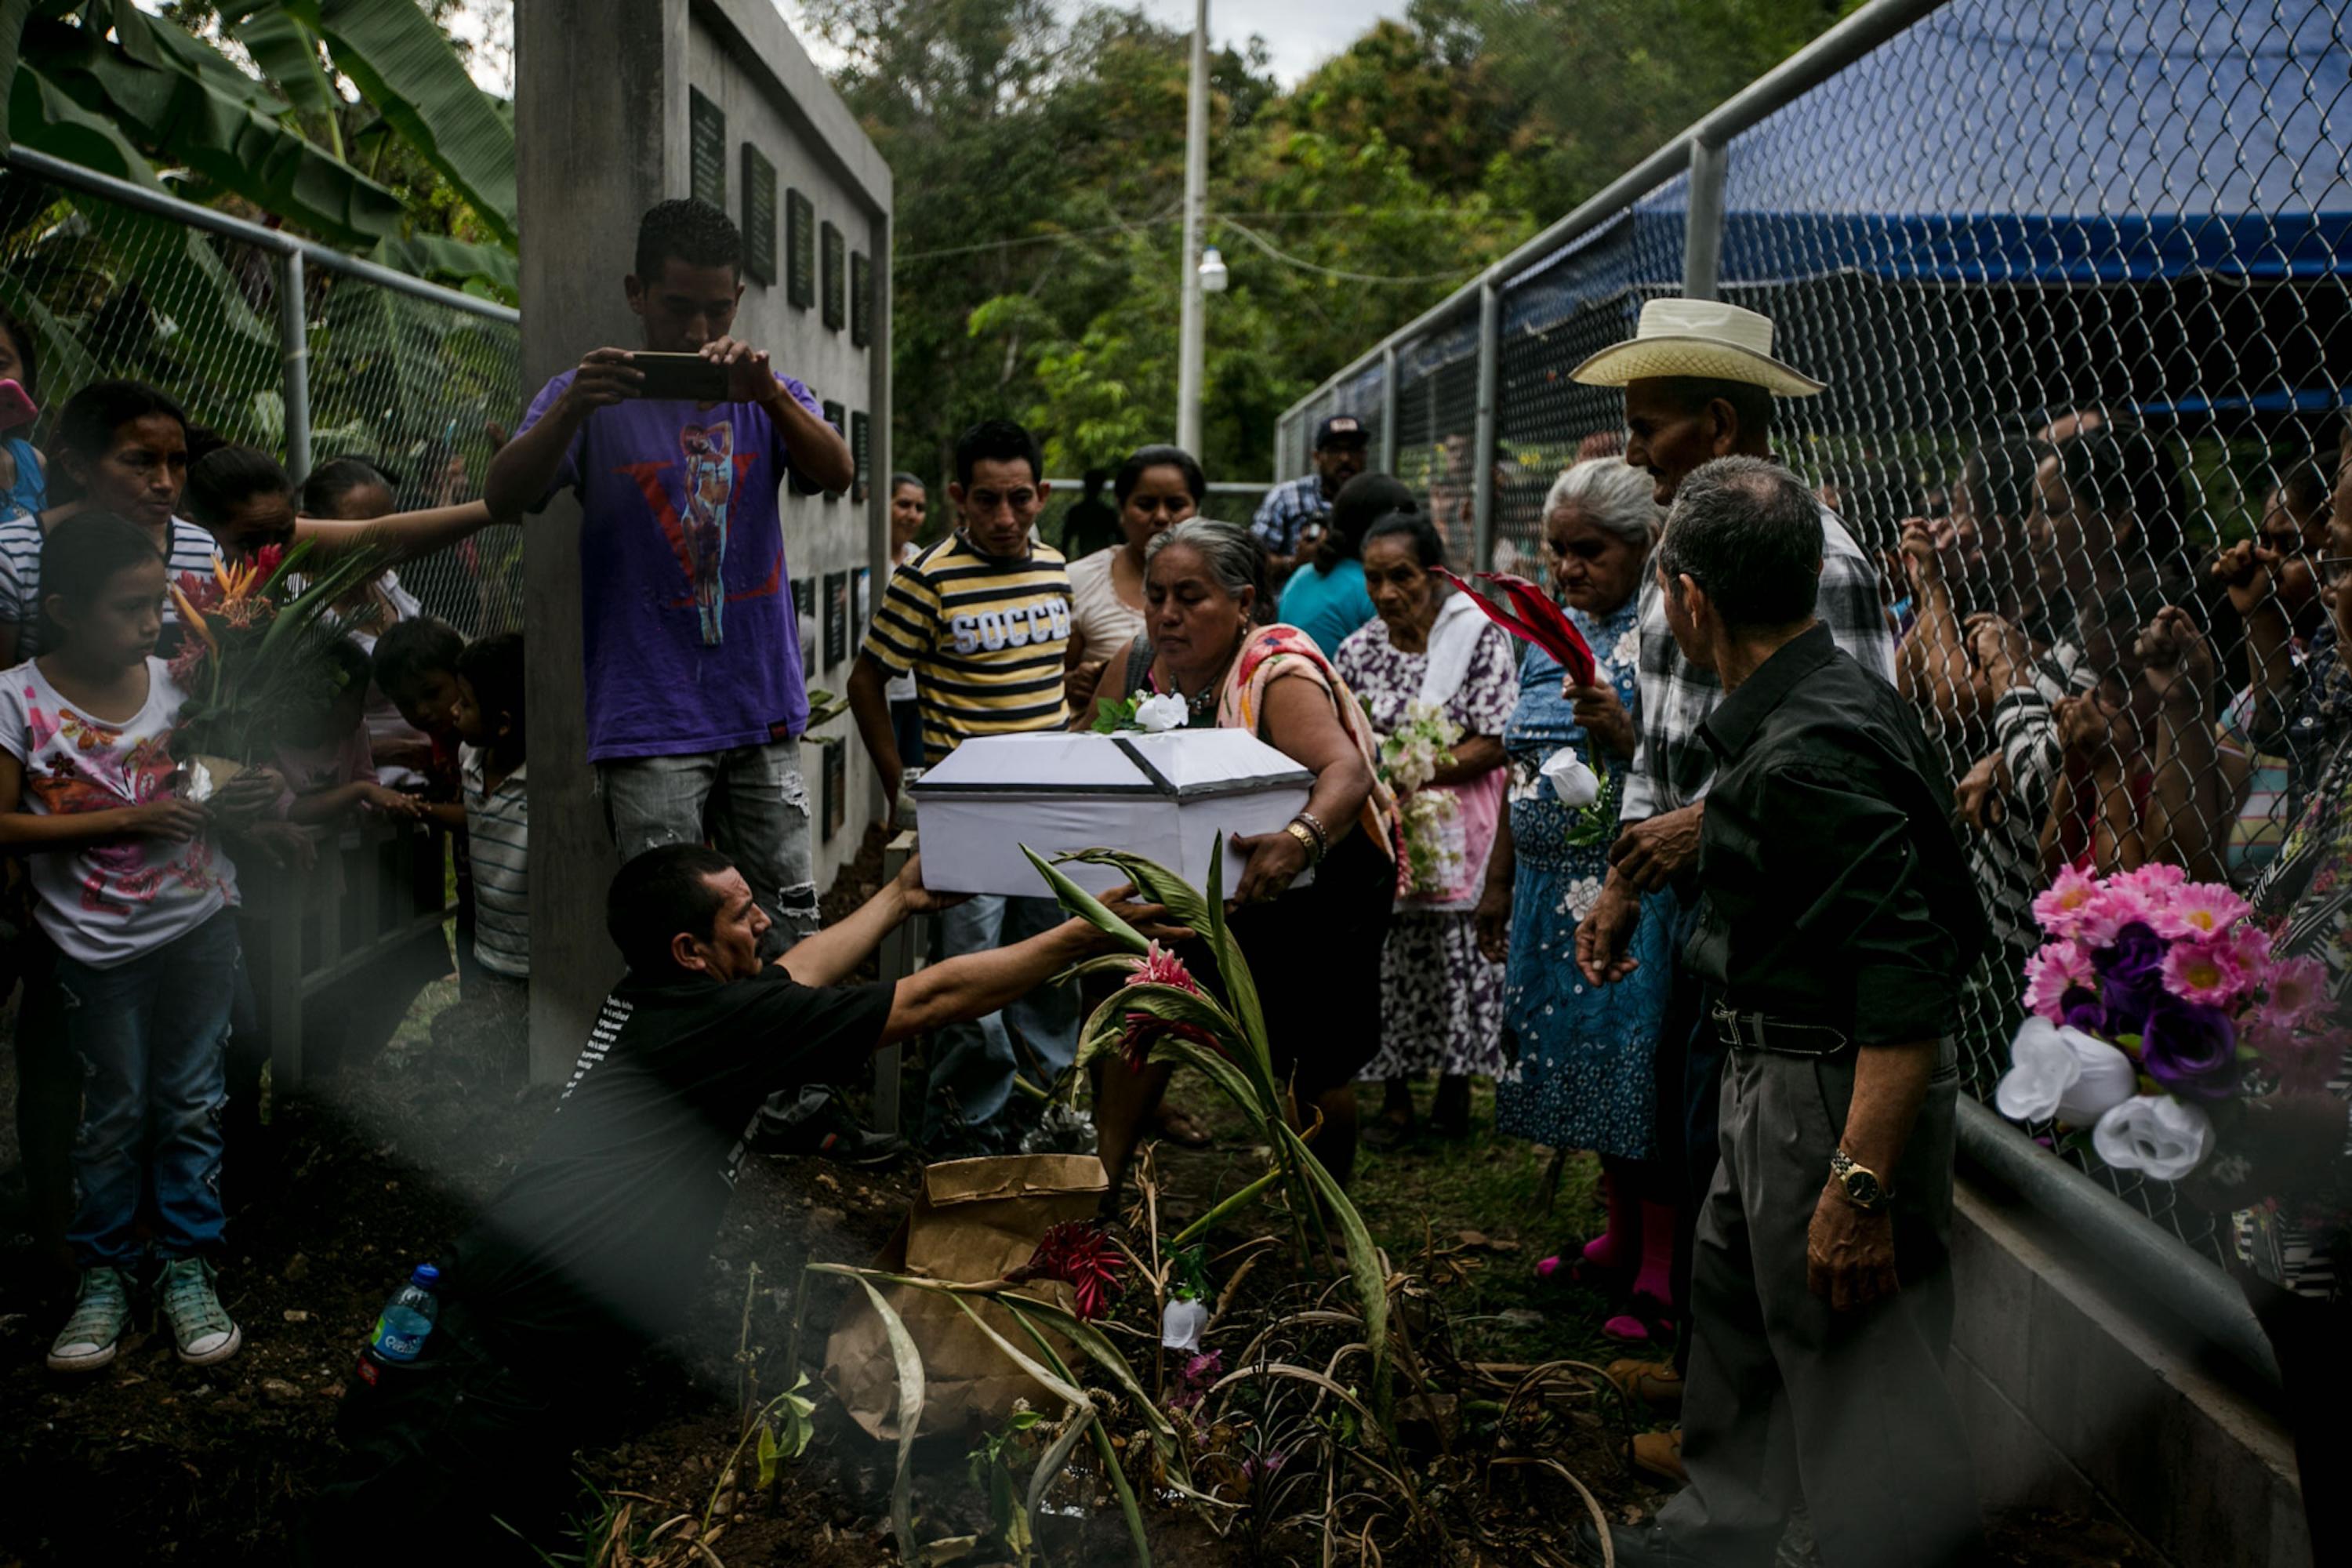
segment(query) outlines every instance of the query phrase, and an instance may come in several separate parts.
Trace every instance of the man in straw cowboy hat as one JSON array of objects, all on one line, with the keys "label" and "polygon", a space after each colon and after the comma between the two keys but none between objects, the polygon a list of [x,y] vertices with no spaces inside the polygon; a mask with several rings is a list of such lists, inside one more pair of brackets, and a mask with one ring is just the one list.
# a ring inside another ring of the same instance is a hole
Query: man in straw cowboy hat
[{"label": "man in straw cowboy hat", "polygon": [[[1824,384],[1773,356],[1773,322],[1765,316],[1718,301],[1659,298],[1644,305],[1635,337],[1601,351],[1570,373],[1582,384],[1624,387],[1627,463],[1649,474],[1660,506],[1671,504],[1685,477],[1706,462],[1726,456],[1769,457],[1775,398],[1814,396]],[[1621,833],[1600,902],[1583,924],[1598,932],[1637,919],[1642,893],[1676,887],[1685,931],[1696,908],[1690,878],[1696,862],[1704,798],[1717,764],[1697,730],[1724,695],[1717,677],[1683,656],[1671,633],[1656,583],[1644,584],[1640,608],[1637,750],[1625,780]],[[1667,1190],[1646,1196],[1676,1206],[1681,1217],[1675,1251],[1675,1304],[1686,1302],[1696,1217],[1717,1165],[1717,1092],[1724,1050],[1700,1016],[1699,983],[1679,968],[1657,1055],[1658,1126]],[[1893,679],[1895,645],[1883,611],[1877,570],[1835,518],[1824,510],[1822,564],[1815,615],[1861,666]],[[1682,1333],[1675,1363],[1621,1362],[1621,1382],[1656,1406],[1678,1402],[1690,1334]],[[1651,1434],[1637,1441],[1636,1464],[1664,1479],[1681,1479],[1678,1435]]]}]

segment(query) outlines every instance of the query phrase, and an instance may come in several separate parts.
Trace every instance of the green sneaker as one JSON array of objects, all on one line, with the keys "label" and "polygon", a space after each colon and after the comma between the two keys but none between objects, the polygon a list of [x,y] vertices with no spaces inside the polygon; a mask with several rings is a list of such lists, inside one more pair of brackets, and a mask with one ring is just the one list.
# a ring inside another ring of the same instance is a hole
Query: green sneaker
[{"label": "green sneaker", "polygon": [[110,1267],[95,1267],[83,1271],[74,1310],[47,1352],[47,1364],[52,1372],[80,1373],[100,1369],[114,1360],[121,1337],[131,1313],[129,1281],[122,1271]]},{"label": "green sneaker", "polygon": [[203,1258],[189,1258],[166,1260],[157,1288],[161,1309],[173,1331],[180,1360],[193,1365],[207,1365],[228,1359],[242,1346],[241,1331],[220,1304],[213,1284],[215,1270]]}]

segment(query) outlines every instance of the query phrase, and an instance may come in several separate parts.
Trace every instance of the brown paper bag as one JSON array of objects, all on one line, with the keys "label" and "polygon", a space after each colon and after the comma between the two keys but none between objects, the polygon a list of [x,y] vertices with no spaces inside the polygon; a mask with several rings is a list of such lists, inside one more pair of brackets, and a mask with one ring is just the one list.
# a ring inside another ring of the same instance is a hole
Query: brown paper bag
[{"label": "brown paper bag", "polygon": [[[1108,1183],[1102,1164],[1092,1155],[1042,1154],[961,1160],[929,1166],[908,1216],[870,1266],[886,1271],[963,1283],[990,1283],[1029,1260],[1045,1232],[1054,1224],[1092,1216]],[[926,1395],[920,1435],[1000,1424],[1024,1396],[1048,1412],[1057,1408],[1051,1395],[969,1320],[953,1300],[935,1293],[897,1285],[882,1288],[885,1299],[901,1318],[923,1359]],[[828,1341],[824,1378],[858,1425],[877,1438],[897,1438],[898,1386],[886,1330],[863,1289],[853,1292]],[[1034,1346],[1011,1315],[992,1302],[967,1298],[969,1304],[1005,1339],[1029,1353]],[[1022,1288],[1069,1304],[1067,1287],[1037,1281]],[[1056,1350],[1069,1362],[1067,1347],[1056,1339]]]}]

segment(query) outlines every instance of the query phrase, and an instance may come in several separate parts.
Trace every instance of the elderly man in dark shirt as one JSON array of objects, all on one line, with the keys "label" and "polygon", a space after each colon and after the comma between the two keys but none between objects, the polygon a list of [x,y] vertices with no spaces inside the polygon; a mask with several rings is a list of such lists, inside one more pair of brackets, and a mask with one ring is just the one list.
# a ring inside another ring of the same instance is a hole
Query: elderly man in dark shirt
[{"label": "elderly man in dark shirt", "polygon": [[[1731,457],[1701,466],[1682,484],[1656,560],[1673,635],[1689,659],[1718,674],[1727,695],[1700,727],[1719,767],[1704,819],[1696,872],[1702,908],[1685,960],[1706,982],[1712,1025],[1731,1052],[1721,1092],[1723,1160],[1700,1217],[1683,1455],[1691,1483],[1645,1530],[1615,1532],[1616,1563],[1626,1566],[1769,1564],[1792,1507],[1806,1501],[1823,1560],[1844,1568],[1929,1568],[1974,1560],[1980,1531],[1965,1439],[1942,1370],[1953,1310],[1948,1258],[1958,1068],[1948,1026],[1960,982],[1986,936],[1973,883],[1950,825],[1939,763],[1910,710],[1889,685],[1841,651],[1813,613],[1823,542],[1818,506],[1797,477],[1761,458]],[[1579,963],[1595,984],[1622,977],[1633,921],[1602,918],[1579,928]]]}]

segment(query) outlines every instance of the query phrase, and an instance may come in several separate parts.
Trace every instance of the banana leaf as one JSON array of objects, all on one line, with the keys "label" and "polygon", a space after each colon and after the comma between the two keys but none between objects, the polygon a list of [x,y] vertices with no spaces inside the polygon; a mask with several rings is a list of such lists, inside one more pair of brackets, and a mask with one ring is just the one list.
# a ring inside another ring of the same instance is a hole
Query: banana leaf
[{"label": "banana leaf", "polygon": [[236,89],[188,50],[219,58],[168,23],[148,23],[134,10],[137,20],[116,30],[152,46],[145,50],[159,63],[151,64],[83,29],[37,19],[25,29],[24,61],[86,110],[121,125],[141,146],[156,149],[211,182],[339,242],[365,247],[399,230],[405,213],[399,195],[316,146],[255,100],[251,81],[220,61],[244,87]]},{"label": "banana leaf", "polygon": [[474,82],[448,40],[419,5],[375,0],[282,0],[288,12],[326,40],[337,68],[351,78],[396,132],[465,196],[483,222],[508,246],[519,244],[514,132],[488,95]]},{"label": "banana leaf", "polygon": [[222,10],[222,26],[247,50],[257,65],[298,110],[332,118],[343,102],[326,76],[320,58],[319,38],[276,0],[235,0]]}]

